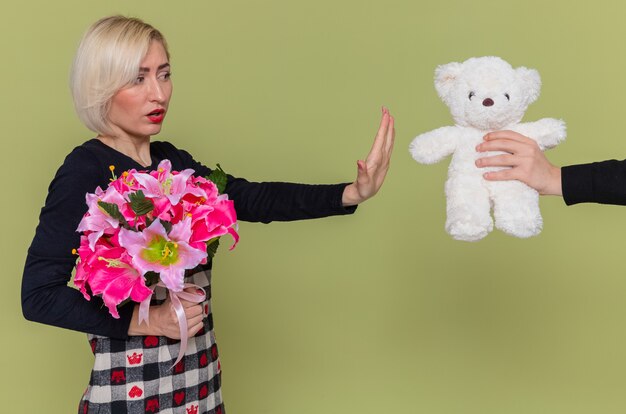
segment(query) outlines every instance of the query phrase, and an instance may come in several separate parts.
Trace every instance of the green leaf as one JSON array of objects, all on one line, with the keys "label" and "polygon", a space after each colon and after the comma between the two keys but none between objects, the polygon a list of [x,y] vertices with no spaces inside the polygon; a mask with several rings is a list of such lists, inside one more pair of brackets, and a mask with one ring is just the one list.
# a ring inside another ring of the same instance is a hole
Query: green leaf
[{"label": "green leaf", "polygon": [[131,208],[135,213],[136,215],[141,216],[146,215],[154,209],[154,205],[150,200],[146,198],[142,190],[138,190],[138,191],[134,193],[130,193],[129,196]]},{"label": "green leaf", "polygon": [[210,175],[206,178],[211,181],[215,184],[220,194],[224,192],[227,182],[227,176],[226,174],[219,164],[217,164],[217,168],[213,170]]},{"label": "green leaf", "polygon": [[103,201],[99,201],[98,206],[105,212],[113,218],[119,221],[125,228],[130,229],[130,226],[120,211],[118,206],[113,203],[108,203]]},{"label": "green leaf", "polygon": [[215,255],[219,246],[219,238],[215,238],[208,241],[207,242],[207,249],[208,259],[212,259]]}]

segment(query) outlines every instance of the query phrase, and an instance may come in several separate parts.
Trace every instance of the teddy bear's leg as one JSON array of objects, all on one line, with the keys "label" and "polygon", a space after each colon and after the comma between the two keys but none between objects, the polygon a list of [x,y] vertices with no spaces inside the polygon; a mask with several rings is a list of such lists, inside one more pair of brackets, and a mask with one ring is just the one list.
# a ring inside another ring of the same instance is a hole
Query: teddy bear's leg
[{"label": "teddy bear's leg", "polygon": [[456,177],[448,180],[446,184],[447,206],[447,210],[446,231],[454,238],[458,240],[469,241],[474,241],[484,238],[493,228],[493,223],[490,213],[490,207],[489,194],[486,188],[481,184],[480,180],[474,177]]},{"label": "teddy bear's leg", "polygon": [[492,196],[494,201],[494,215],[496,227],[506,233],[517,237],[524,238],[530,237],[539,234],[542,229],[542,218],[539,207],[539,197],[537,192],[519,181],[510,181],[506,182],[495,182],[491,183]]}]

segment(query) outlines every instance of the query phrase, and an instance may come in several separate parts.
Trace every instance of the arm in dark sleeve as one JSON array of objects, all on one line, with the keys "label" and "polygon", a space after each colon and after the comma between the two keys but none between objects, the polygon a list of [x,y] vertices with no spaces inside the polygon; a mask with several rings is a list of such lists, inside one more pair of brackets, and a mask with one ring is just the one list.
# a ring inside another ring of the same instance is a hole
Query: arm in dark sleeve
[{"label": "arm in dark sleeve", "polygon": [[[244,179],[234,177],[229,175],[225,191],[234,202],[238,219],[245,221],[268,223],[272,221],[288,221],[319,218],[337,215],[351,214],[356,210],[356,206],[344,207],[341,202],[344,189],[350,183],[319,185],[276,182],[250,182]],[[207,167],[196,161],[185,151],[179,150],[185,161],[186,166],[195,170],[196,174],[204,176],[210,174],[211,170]]]},{"label": "arm in dark sleeve", "polygon": [[561,172],[562,189],[564,201],[568,205],[586,202],[592,202],[604,204],[609,204],[626,205],[626,161],[609,160],[600,162],[562,167]]},{"label": "arm in dark sleeve", "polygon": [[342,195],[347,183],[342,184],[318,185],[274,182],[252,183],[240,178],[229,177],[226,192],[235,203],[235,207],[239,220],[268,223],[272,221],[288,221],[319,218],[337,215],[351,214],[356,210],[356,206],[346,207],[342,206]]},{"label": "arm in dark sleeve", "polygon": [[22,282],[22,308],[25,319],[79,331],[122,339],[126,338],[134,306],[124,306],[119,309],[120,319],[113,319],[99,297],[94,297],[88,302],[79,291],[68,286],[77,257],[72,255],[72,249],[79,246],[79,234],[75,231],[79,222],[87,210],[85,196],[86,192],[94,192],[97,186],[108,180],[103,175],[103,169],[92,155],[79,148],[69,155],[51,183],[45,205],[41,211],[39,224],[27,255]]}]

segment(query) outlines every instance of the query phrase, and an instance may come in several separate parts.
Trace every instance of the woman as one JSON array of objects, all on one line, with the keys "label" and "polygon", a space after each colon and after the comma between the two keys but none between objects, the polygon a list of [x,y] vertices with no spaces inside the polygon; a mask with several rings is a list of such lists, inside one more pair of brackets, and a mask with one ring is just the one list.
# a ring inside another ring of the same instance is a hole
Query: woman
[{"label": "woman", "polygon": [[476,149],[481,152],[492,151],[502,151],[507,154],[484,157],[476,161],[477,167],[511,167],[495,172],[485,173],[485,179],[494,181],[503,180],[520,180],[536,190],[543,195],[553,195],[562,196],[567,205],[588,202],[607,204],[626,205],[626,161],[609,160],[595,163],[566,166],[561,168],[555,166],[549,162],[534,140],[512,131],[497,131],[486,135],[483,142]]},{"label": "woman", "polygon": [[[115,16],[99,20],[85,33],[77,52],[72,71],[71,86],[77,112],[82,121],[99,135],[74,149],[66,158],[52,182],[26,262],[22,287],[23,312],[27,319],[87,333],[95,356],[95,362],[89,385],[79,407],[79,412],[141,413],[162,411],[171,408],[173,412],[224,413],[220,390],[220,366],[215,342],[209,301],[199,304],[183,301],[190,340],[184,359],[172,369],[172,365],[178,353],[180,333],[176,315],[166,294],[157,290],[150,311],[150,324],[138,324],[138,306],[130,304],[120,307],[120,319],[113,319],[97,297],[87,302],[78,291],[67,286],[76,258],[70,253],[79,243],[79,235],[75,230],[86,210],[85,194],[108,184],[111,164],[118,172],[130,169],[153,170],[163,158],[171,161],[173,170],[194,169],[197,175],[207,176],[210,170],[192,158],[190,154],[166,142],[150,142],[151,136],[159,133],[167,112],[172,90],[167,43],[159,31],[138,19]],[[358,161],[357,179],[351,183],[332,185],[310,185],[283,183],[253,183],[229,175],[226,192],[233,199],[239,220],[263,222],[298,220],[353,213],[357,205],[375,195],[384,181],[394,141],[394,118],[383,108],[382,121],[367,161]],[[191,272],[186,281],[206,288],[210,299],[210,263]]]}]

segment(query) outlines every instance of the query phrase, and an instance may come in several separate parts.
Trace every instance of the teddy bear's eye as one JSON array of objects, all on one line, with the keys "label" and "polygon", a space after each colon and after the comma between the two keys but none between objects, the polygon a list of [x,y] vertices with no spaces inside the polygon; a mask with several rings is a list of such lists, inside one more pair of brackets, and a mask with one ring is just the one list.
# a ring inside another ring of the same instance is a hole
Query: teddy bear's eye
[{"label": "teddy bear's eye", "polygon": [[475,97],[475,93],[474,92],[470,92],[468,98],[471,100],[474,95]]},{"label": "teddy bear's eye", "polygon": [[509,100],[510,102],[510,97],[508,93],[506,93],[504,94],[508,101]]}]

